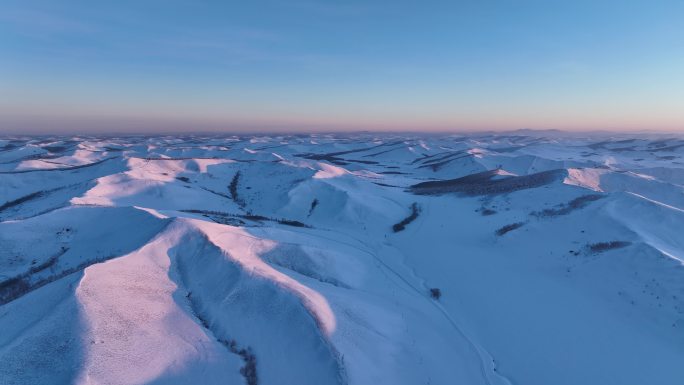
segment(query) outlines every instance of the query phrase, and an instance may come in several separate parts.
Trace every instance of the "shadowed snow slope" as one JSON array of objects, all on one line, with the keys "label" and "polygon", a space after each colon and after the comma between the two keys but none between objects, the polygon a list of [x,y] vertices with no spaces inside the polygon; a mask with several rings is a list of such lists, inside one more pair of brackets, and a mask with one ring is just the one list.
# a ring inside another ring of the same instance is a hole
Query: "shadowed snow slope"
[{"label": "shadowed snow slope", "polygon": [[684,374],[684,139],[671,136],[586,136],[525,132],[502,135],[417,136],[413,135],[181,136],[118,138],[0,137],[0,384],[98,384],[394,385],[398,384],[539,385],[681,385]]}]

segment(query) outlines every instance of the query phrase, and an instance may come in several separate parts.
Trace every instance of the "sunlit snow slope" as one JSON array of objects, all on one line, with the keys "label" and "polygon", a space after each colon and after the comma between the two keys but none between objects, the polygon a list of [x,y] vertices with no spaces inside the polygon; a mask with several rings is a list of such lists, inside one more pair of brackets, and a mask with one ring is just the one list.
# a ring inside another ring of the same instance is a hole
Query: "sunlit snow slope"
[{"label": "sunlit snow slope", "polygon": [[684,385],[684,139],[672,136],[581,136],[556,133],[515,132],[510,134],[457,136],[377,135],[98,137],[0,137],[0,384],[126,384],[369,385],[385,384],[548,385]]}]

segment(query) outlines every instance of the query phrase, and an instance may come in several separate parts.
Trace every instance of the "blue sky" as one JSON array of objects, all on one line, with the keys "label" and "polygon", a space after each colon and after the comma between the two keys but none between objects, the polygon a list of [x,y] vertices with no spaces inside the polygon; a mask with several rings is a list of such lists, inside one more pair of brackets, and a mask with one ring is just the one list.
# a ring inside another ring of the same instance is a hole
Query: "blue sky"
[{"label": "blue sky", "polygon": [[0,131],[90,131],[261,130],[478,130],[527,128],[653,130],[684,130],[684,1],[559,1],[491,0],[469,1],[209,1],[205,0],[127,1],[70,1],[4,0],[0,6]]}]

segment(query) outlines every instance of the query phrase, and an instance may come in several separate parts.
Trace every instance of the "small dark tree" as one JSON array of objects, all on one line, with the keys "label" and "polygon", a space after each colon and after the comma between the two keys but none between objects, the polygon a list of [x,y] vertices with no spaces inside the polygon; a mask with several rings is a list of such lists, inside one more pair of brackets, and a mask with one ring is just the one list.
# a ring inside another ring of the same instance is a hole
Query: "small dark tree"
[{"label": "small dark tree", "polygon": [[430,295],[433,299],[438,300],[440,299],[441,295],[441,290],[438,288],[431,288],[430,291]]},{"label": "small dark tree", "polygon": [[317,206],[319,203],[318,199],[314,199],[311,203],[310,208],[308,215],[308,216],[312,216],[311,215],[313,211]]}]

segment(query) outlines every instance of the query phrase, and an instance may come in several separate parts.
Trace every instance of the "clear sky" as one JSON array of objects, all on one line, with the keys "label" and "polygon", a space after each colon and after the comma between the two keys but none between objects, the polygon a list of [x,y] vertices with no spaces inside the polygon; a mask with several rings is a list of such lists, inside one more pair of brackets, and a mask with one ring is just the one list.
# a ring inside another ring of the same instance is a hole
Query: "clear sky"
[{"label": "clear sky", "polygon": [[653,130],[684,130],[684,0],[582,0],[362,1],[284,0],[280,1],[180,0],[1,0],[0,5],[0,132],[97,131],[258,130],[478,130],[527,128]]}]

